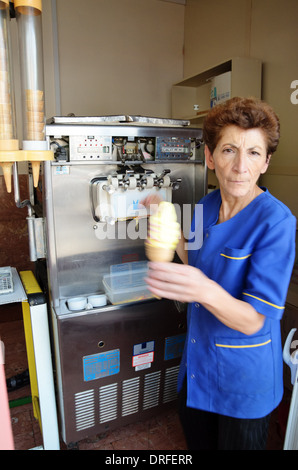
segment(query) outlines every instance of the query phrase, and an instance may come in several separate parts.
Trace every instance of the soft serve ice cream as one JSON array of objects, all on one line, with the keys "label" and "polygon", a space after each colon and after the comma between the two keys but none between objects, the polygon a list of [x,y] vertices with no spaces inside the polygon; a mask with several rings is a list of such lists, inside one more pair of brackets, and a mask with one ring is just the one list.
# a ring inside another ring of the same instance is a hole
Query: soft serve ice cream
[{"label": "soft serve ice cream", "polygon": [[168,202],[162,201],[159,205],[156,213],[152,214],[149,218],[148,236],[145,245],[146,254],[149,260],[167,262],[172,261],[180,236],[180,226],[178,222],[174,205]]}]

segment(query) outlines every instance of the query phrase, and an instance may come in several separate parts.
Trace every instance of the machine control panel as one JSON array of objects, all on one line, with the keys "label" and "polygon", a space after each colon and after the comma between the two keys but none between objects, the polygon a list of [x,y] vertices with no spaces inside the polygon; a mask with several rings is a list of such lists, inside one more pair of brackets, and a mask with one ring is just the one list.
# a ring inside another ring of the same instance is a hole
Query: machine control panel
[{"label": "machine control panel", "polygon": [[112,138],[108,136],[86,135],[84,136],[70,136],[69,141],[70,161],[78,160],[82,161],[93,160],[93,161],[100,160],[106,161],[109,160],[113,160],[112,147]]},{"label": "machine control panel", "polygon": [[168,161],[182,161],[195,160],[197,155],[197,151],[200,147],[200,141],[194,138],[178,136],[168,136],[164,135],[153,137],[131,136],[93,135],[69,135],[69,137],[62,137],[62,141],[56,138],[51,142],[57,146],[54,148],[56,161],[93,162],[120,162],[124,163],[131,162],[140,162],[145,163],[153,161],[159,162]]},{"label": "machine control panel", "polygon": [[191,141],[189,138],[175,137],[156,137],[156,154],[155,156],[156,160],[187,160],[191,158]]}]

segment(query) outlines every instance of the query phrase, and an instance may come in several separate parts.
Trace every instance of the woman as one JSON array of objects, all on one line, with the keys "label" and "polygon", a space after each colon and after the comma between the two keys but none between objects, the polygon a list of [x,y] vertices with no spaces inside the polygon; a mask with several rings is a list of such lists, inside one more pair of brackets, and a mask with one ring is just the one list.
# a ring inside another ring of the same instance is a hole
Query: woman
[{"label": "woman", "polygon": [[[188,331],[178,381],[181,403],[181,419],[190,449],[265,449],[270,414],[281,400],[283,392],[282,361],[282,350],[280,334],[280,320],[282,316],[295,255],[295,238],[296,220],[287,207],[271,195],[266,188],[260,188],[257,184],[260,175],[265,173],[279,140],[279,120],[269,105],[254,99],[234,98],[211,109],[204,123],[205,158],[208,168],[215,171],[219,184],[219,189],[207,195],[199,203],[203,204],[203,246],[197,251],[185,251],[185,241],[182,236],[177,249],[178,254],[184,264],[168,263],[151,263],[147,281],[150,289],[155,295],[188,303]],[[194,219],[192,223],[192,234],[197,224],[202,222]]]}]

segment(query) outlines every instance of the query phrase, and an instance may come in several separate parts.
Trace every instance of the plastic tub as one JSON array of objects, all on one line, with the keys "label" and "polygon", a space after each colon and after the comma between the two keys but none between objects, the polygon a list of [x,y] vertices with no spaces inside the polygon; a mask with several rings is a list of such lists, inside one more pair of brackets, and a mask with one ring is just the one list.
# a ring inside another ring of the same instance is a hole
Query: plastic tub
[{"label": "plastic tub", "polygon": [[114,273],[103,276],[103,283],[105,290],[105,292],[110,302],[115,305],[125,303],[134,302],[148,299],[153,297],[152,293],[150,292],[144,279],[147,274],[147,268],[143,268],[130,271]]}]

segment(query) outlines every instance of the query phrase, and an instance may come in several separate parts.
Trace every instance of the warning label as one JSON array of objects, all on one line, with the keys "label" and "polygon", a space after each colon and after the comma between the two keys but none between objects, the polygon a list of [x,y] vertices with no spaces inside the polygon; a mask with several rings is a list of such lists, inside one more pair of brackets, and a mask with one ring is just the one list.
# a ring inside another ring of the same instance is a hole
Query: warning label
[{"label": "warning label", "polygon": [[134,356],[133,355],[132,362],[132,366],[134,367],[146,364],[153,362],[154,358],[154,351],[146,353],[145,353]]}]

